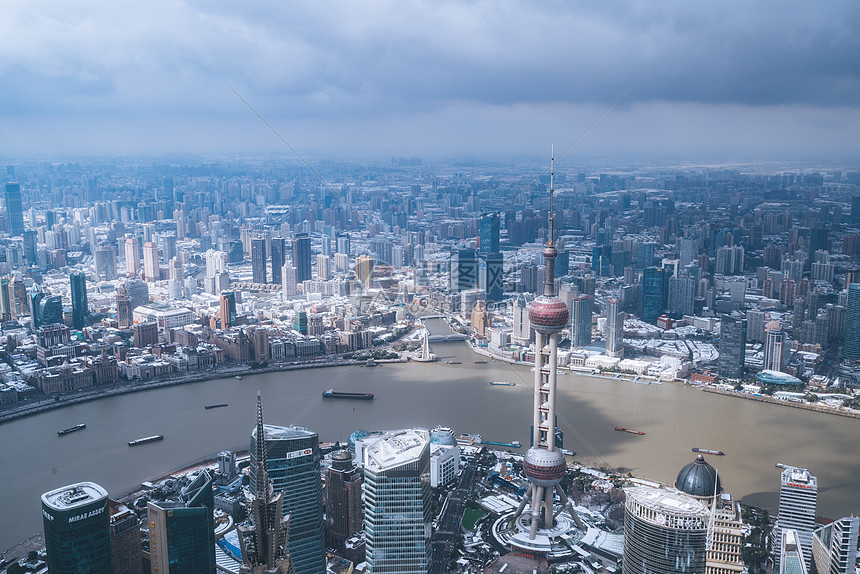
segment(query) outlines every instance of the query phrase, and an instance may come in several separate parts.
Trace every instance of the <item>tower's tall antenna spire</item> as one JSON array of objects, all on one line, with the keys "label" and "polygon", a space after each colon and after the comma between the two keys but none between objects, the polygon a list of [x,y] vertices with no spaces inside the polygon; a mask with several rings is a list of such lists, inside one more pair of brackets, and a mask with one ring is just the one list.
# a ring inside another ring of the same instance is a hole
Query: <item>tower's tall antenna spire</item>
[{"label": "tower's tall antenna spire", "polygon": [[256,479],[256,495],[258,499],[265,500],[267,496],[269,483],[267,473],[267,465],[265,443],[265,433],[263,419],[261,392],[258,390],[257,398],[256,437],[256,444],[255,453],[257,466]]},{"label": "tower's tall antenna spire", "polygon": [[554,184],[554,143],[551,149],[551,176],[549,193],[550,195],[549,216],[548,235],[548,245],[552,246],[554,241],[554,217],[553,206]]}]

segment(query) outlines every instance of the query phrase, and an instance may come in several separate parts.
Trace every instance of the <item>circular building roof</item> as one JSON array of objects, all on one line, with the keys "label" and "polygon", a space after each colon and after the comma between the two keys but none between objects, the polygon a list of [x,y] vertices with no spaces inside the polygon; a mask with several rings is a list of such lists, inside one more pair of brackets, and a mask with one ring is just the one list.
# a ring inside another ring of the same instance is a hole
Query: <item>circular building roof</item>
[{"label": "circular building roof", "polygon": [[444,430],[434,430],[429,435],[431,444],[437,444],[449,446],[457,446],[457,442],[455,437],[451,432]]},{"label": "circular building roof", "polygon": [[359,429],[350,434],[348,438],[348,447],[350,451],[355,452],[355,442],[360,439],[368,437],[370,433],[367,430]]},{"label": "circular building roof", "polygon": [[695,460],[684,466],[678,474],[674,485],[676,489],[694,497],[713,497],[715,493],[720,494],[723,489],[716,470],[709,464],[705,460],[703,455],[699,454]]}]

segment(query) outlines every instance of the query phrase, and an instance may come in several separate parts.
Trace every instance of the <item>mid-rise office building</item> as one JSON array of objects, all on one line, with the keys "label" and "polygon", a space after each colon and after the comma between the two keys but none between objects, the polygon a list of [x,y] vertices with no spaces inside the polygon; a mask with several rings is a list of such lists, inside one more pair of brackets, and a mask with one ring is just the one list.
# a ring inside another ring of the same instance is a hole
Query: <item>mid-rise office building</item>
[{"label": "mid-rise office building", "polygon": [[704,572],[706,563],[707,535],[709,512],[705,505],[697,499],[679,492],[643,486],[625,489],[626,497],[624,519],[624,559],[622,569],[622,574],[676,574],[680,572]]},{"label": "mid-rise office building", "polygon": [[720,377],[741,378],[744,373],[746,340],[747,336],[747,320],[734,317],[730,315],[722,315],[720,325],[719,359],[718,363]]},{"label": "mid-rise office building", "polygon": [[[275,492],[283,494],[283,513],[290,516],[290,525],[287,549],[298,574],[325,574],[325,538],[321,476],[319,471],[320,463],[319,441],[317,433],[301,427],[286,427],[265,425],[265,447],[268,475]],[[257,450],[257,428],[251,435],[251,477],[256,480],[258,464],[255,454]]]},{"label": "mid-rise office building", "polygon": [[107,492],[100,486],[91,482],[82,482],[60,488],[43,494],[41,498],[48,570],[52,574],[110,574],[112,570],[110,523]]},{"label": "mid-rise office building", "polygon": [[364,476],[364,505],[366,540],[366,560],[369,573],[427,574],[430,565],[432,521],[431,487],[429,482],[430,444],[428,431],[420,428],[384,433],[362,449]]},{"label": "mid-rise office building", "polygon": [[214,509],[213,481],[209,471],[205,469],[174,499],[154,501],[150,500],[147,504],[147,518],[149,525],[150,547],[150,557],[153,573],[213,574],[216,570],[215,562]]}]

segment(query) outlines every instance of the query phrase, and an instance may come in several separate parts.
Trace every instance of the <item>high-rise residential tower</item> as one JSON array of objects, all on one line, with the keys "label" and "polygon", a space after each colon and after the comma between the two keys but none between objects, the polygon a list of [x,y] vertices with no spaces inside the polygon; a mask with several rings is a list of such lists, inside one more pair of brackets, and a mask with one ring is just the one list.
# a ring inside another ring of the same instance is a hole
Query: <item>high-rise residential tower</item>
[{"label": "high-rise residential tower", "polygon": [[567,306],[554,292],[554,264],[557,251],[554,245],[553,186],[554,157],[551,172],[549,196],[550,202],[547,244],[543,251],[546,266],[544,294],[535,298],[530,304],[528,318],[535,332],[534,398],[533,403],[532,446],[525,455],[523,465],[529,485],[513,517],[514,523],[521,532],[513,537],[512,544],[530,552],[535,552],[533,547],[539,530],[550,530],[557,522],[553,504],[555,492],[559,495],[562,503],[580,528],[584,527],[573,509],[573,504],[559,484],[566,470],[565,456],[556,447],[556,400],[558,333],[568,325],[569,313]]},{"label": "high-rise residential tower", "polygon": [[621,301],[617,298],[608,298],[606,346],[607,355],[611,357],[623,357],[623,336],[624,314],[620,311]]},{"label": "high-rise residential tower", "polygon": [[430,446],[429,433],[422,429],[411,429],[385,433],[362,449],[364,476],[364,505],[366,540],[366,560],[369,573],[427,574],[431,557],[432,505],[430,479]]},{"label": "high-rise residential tower", "polygon": [[82,482],[60,488],[43,494],[41,499],[48,569],[51,574],[110,574],[112,570],[112,562],[110,532],[110,521],[107,492],[100,486],[91,482]]},{"label": "high-rise residential tower", "polygon": [[127,237],[124,246],[126,274],[130,276],[136,276],[141,267],[141,254],[140,245],[136,237]]},{"label": "high-rise residential tower", "polygon": [[145,281],[152,282],[160,280],[159,253],[158,245],[154,242],[151,241],[144,244],[143,250],[144,268]]}]

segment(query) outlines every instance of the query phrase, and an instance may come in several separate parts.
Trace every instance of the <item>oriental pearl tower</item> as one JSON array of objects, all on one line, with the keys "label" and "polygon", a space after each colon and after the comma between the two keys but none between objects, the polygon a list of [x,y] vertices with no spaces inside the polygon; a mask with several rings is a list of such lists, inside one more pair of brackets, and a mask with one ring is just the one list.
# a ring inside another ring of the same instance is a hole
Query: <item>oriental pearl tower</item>
[{"label": "oriental pearl tower", "polygon": [[[565,456],[555,446],[555,428],[558,333],[568,325],[569,312],[564,302],[554,294],[554,262],[558,252],[554,244],[554,226],[553,207],[554,153],[551,163],[550,202],[547,244],[543,251],[546,264],[546,278],[544,294],[535,298],[529,308],[529,319],[535,331],[535,346],[533,428],[532,446],[525,455],[524,471],[530,483],[514,515],[513,519],[519,528],[527,531],[527,540],[534,541],[539,532],[553,531],[558,525],[556,519],[566,507],[578,528],[585,529],[566,494],[559,484],[566,470]],[[553,510],[554,493],[558,493],[563,506],[554,515]],[[527,503],[530,510],[524,511]]]}]

